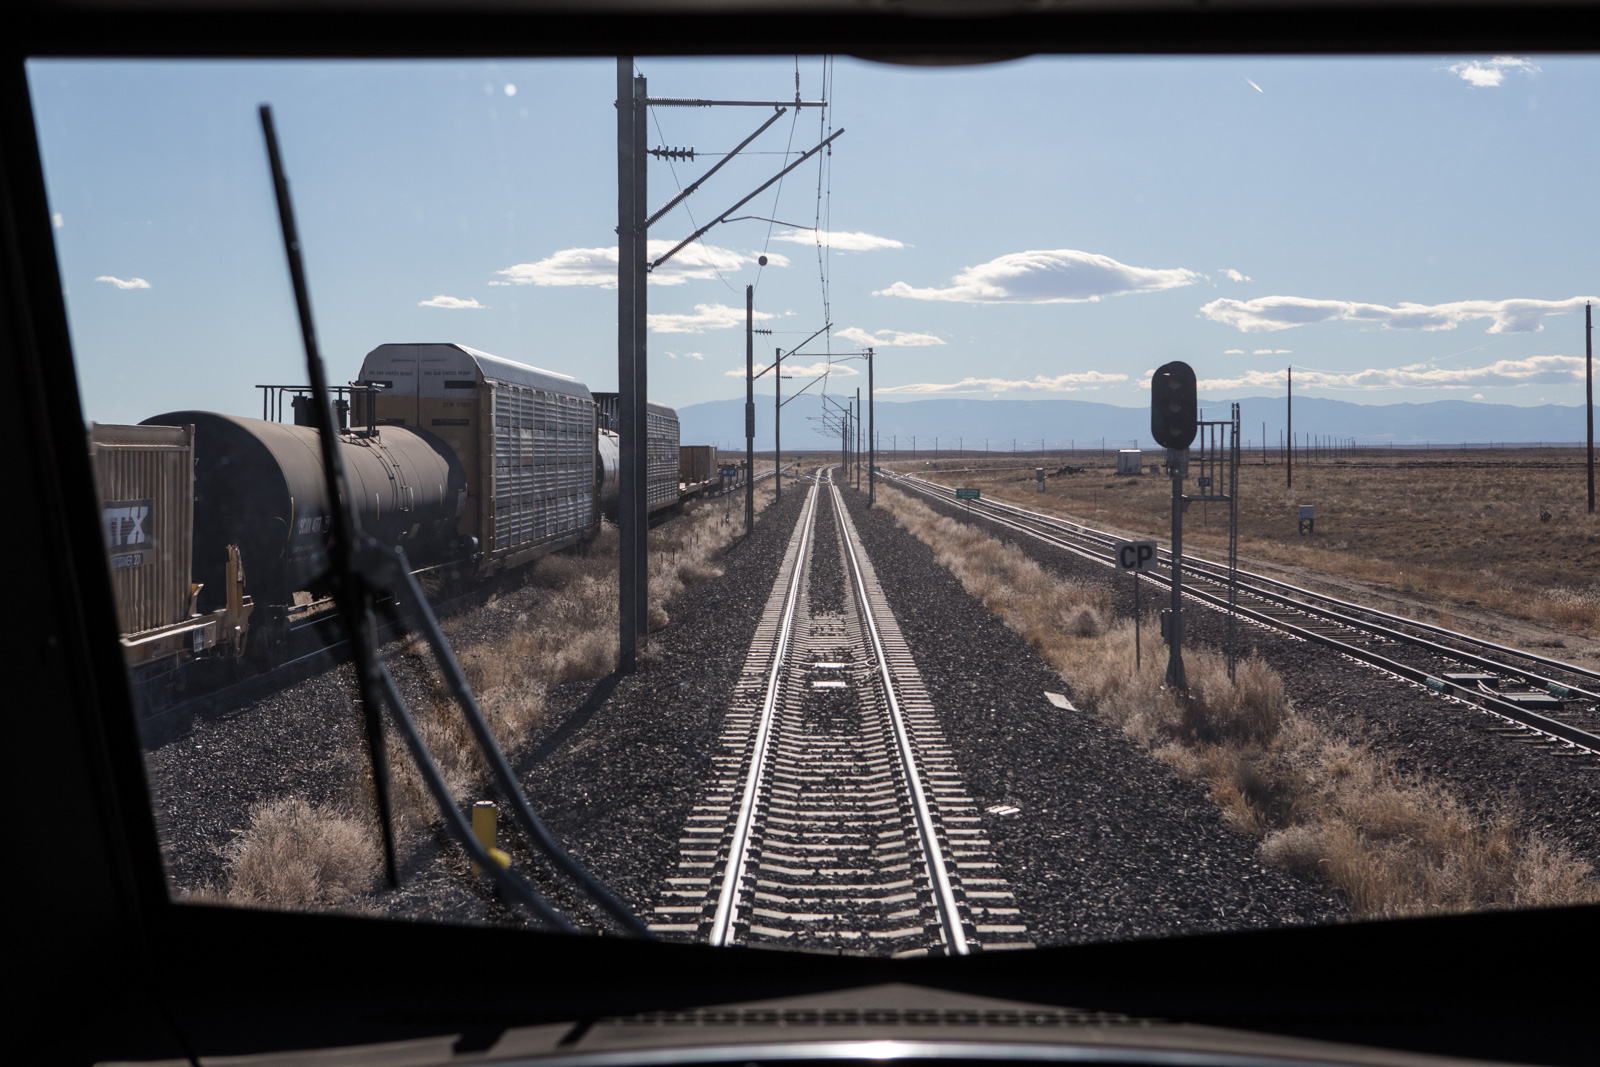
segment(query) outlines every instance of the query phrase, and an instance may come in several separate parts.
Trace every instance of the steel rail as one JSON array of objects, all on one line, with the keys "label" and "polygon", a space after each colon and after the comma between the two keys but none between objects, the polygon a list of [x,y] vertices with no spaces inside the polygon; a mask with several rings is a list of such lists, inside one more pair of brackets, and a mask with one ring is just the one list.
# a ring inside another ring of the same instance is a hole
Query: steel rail
[{"label": "steel rail", "polygon": [[[1355,604],[1244,570],[1237,574],[1270,589],[1240,581],[1239,589],[1259,599],[1274,602],[1312,616],[1411,645],[1484,669],[1517,675],[1530,684],[1540,685],[1553,695],[1568,695],[1600,703],[1600,693],[1485,657],[1471,651],[1441,644],[1393,627],[1410,626],[1497,653],[1507,654],[1600,682],[1600,673],[1441,627]],[[1059,530],[1068,530],[1078,537],[1109,546],[1116,540],[1078,524],[1002,502],[980,500],[979,506],[1001,511]],[[1226,570],[1220,563],[1185,555],[1186,565],[1190,574],[1215,583],[1222,581],[1217,572]],[[1303,597],[1384,620],[1372,623],[1346,614],[1342,611],[1296,599]],[[908,479],[938,491],[943,496],[952,493],[946,486],[912,476]],[[1171,551],[1158,548],[1158,558],[1170,567]]]},{"label": "steel rail", "polygon": [[834,502],[841,541],[849,563],[866,632],[870,637],[898,750],[927,864],[930,882],[946,945],[954,955],[966,955],[970,952],[929,805],[916,764],[916,758],[897,697],[892,673],[870,602],[858,553],[862,550],[845,518],[844,502],[838,487],[832,480],[830,471],[829,486]]},{"label": "steel rail", "polygon": [[[1230,608],[1226,601],[1189,586],[1183,593],[1198,601],[1337,651],[1429,688],[1452,695],[1515,722],[1600,754],[1600,736],[1529,710],[1484,691],[1441,678],[1429,672],[1238,604]],[[1241,584],[1241,588],[1265,600],[1275,599],[1309,615],[1420,647],[1468,663],[1528,678],[1529,672],[1417,637],[1310,605],[1297,604],[1280,595],[1263,594]],[[1108,567],[1109,561],[1053,534],[985,514],[988,519]],[[1095,542],[1109,543],[1108,539],[1077,525],[1008,506],[986,502],[993,510],[1022,512],[1028,521],[1038,522]],[[945,487],[914,477],[901,476],[908,485],[943,500]],[[1593,700],[1600,698],[1584,690],[1541,679],[1572,694]],[[1159,584],[1170,585],[1170,579],[1154,573],[1141,576]],[[1475,640],[1467,635],[1459,635],[1465,641]]]},{"label": "steel rail", "polygon": [[[1394,614],[1287,583],[1255,572],[1241,569],[1237,573],[1239,577],[1298,596],[1310,598],[1346,611],[1364,614],[1395,626],[1407,626],[1474,645],[1498,653],[1524,659],[1548,669],[1558,670],[1600,682],[1600,672],[1522,649],[1506,646],[1431,623]],[[1080,536],[1109,545],[1117,540],[1100,531],[1002,501],[981,500],[979,505],[1004,511],[1058,528],[1071,527]],[[1224,564],[1185,553],[1186,566],[1192,570],[1225,570]],[[901,478],[928,486],[953,497],[950,488],[915,475],[899,474]],[[1170,560],[1170,551],[1158,547],[1158,554]],[[1588,698],[1600,700],[1600,694],[1584,693]],[[1401,635],[1401,639],[1410,640],[1410,635]],[[1538,678],[1542,683],[1554,680]],[[1563,688],[1573,688],[1557,681]]]},{"label": "steel rail", "polygon": [[725,946],[731,941],[737,910],[737,902],[746,867],[757,798],[764,773],[776,704],[793,629],[793,623],[811,544],[818,493],[817,485],[810,488],[806,515],[772,659],[756,735],[750,757],[750,765],[737,816],[726,869],[709,936],[710,945]]}]

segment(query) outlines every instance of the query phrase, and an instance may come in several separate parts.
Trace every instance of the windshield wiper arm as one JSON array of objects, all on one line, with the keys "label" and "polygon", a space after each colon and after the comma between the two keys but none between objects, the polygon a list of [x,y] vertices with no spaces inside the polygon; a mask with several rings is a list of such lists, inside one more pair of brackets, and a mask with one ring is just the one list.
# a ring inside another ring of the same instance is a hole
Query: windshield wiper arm
[{"label": "windshield wiper arm", "polygon": [[344,488],[345,481],[325,374],[316,342],[298,234],[269,104],[259,107],[307,359],[333,531],[329,562],[336,605],[349,630],[375,783],[385,851],[386,873],[391,886],[397,885],[388,776],[377,700],[380,690],[453,836],[495,882],[557,929],[574,933],[576,928],[548,904],[522,877],[501,866],[475,837],[450,792],[388,670],[377,658],[372,603],[374,592],[389,592],[415,629],[425,637],[469,725],[500,792],[512,803],[517,820],[532,847],[580,885],[584,892],[630,932],[646,938],[653,936],[643,922],[556,841],[527,801],[504,754],[496,742],[402,552],[363,534]]}]

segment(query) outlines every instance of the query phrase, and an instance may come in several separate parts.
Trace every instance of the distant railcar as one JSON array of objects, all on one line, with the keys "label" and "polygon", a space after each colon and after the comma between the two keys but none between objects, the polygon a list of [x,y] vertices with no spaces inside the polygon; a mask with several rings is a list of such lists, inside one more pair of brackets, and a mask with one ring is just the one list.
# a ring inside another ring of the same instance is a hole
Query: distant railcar
[{"label": "distant railcar", "polygon": [[679,445],[679,481],[686,492],[695,492],[708,483],[716,483],[720,477],[717,465],[715,445]]},{"label": "distant railcar", "polygon": [[[646,414],[647,454],[646,461],[647,493],[647,507],[650,513],[675,506],[680,502],[679,479],[679,448],[680,428],[677,413],[673,408],[649,401]],[[620,396],[614,392],[598,392],[593,394],[601,427],[615,435],[619,428],[618,405]],[[607,514],[615,515],[615,502],[608,497]]]}]

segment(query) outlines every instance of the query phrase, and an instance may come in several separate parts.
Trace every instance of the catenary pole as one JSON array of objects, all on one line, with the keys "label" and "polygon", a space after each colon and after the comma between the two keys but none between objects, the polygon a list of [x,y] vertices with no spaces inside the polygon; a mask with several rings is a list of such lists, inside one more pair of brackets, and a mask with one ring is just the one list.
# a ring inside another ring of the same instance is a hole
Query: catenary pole
[{"label": "catenary pole", "polygon": [[1288,368],[1287,387],[1287,433],[1286,438],[1288,442],[1286,474],[1286,488],[1292,489],[1292,480],[1294,441],[1292,426],[1292,365]]},{"label": "catenary pole", "polygon": [[[648,108],[646,78],[637,75],[634,80],[635,99],[633,112],[635,177],[633,187],[636,234],[634,269],[634,349],[636,356],[633,376],[635,393],[633,436],[637,444],[637,474],[634,487],[637,533],[634,543],[634,626],[642,641],[648,637],[649,602],[648,563],[649,529],[649,423],[647,330],[648,314],[648,255],[646,218],[649,213],[646,148]],[[668,461],[676,468],[676,455]]]},{"label": "catenary pole", "polygon": [[780,346],[775,349],[774,377],[775,387],[775,417],[774,430],[775,436],[774,465],[775,502],[781,502],[781,434],[780,430],[781,412],[781,390],[782,370],[780,364],[782,350]]},{"label": "catenary pole", "polygon": [[754,471],[753,442],[755,427],[755,408],[753,396],[753,285],[746,285],[746,304],[747,401],[745,413],[746,459],[745,532],[747,537],[753,532],[754,496]]},{"label": "catenary pole", "polygon": [[639,640],[646,631],[648,586],[641,579],[647,572],[647,447],[646,420],[647,390],[645,330],[647,312],[642,224],[646,196],[644,78],[634,78],[632,56],[621,56],[617,66],[618,231],[619,247],[618,286],[618,383],[617,430],[619,437],[619,669],[625,673],[635,670]]},{"label": "catenary pole", "polygon": [[869,453],[868,473],[869,507],[875,504],[876,437],[875,432],[874,385],[874,350],[869,346],[867,353],[869,368],[868,403]]},{"label": "catenary pole", "polygon": [[1592,338],[1592,306],[1586,302],[1586,391],[1587,413],[1587,455],[1588,511],[1592,515],[1595,511],[1595,459],[1594,436],[1594,384]]}]

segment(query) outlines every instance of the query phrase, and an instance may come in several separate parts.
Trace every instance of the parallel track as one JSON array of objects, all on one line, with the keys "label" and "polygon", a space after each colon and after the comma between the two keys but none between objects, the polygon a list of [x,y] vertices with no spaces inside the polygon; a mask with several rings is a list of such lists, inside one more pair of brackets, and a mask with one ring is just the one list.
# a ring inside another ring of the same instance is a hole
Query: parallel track
[{"label": "parallel track", "polygon": [[895,955],[950,954],[1030,944],[1010,892],[983,838],[980,813],[962,785],[925,689],[830,474],[812,485],[747,657],[741,684],[725,722],[716,780],[688,818],[677,875],[668,879],[652,929],[724,945],[742,944]]},{"label": "parallel track", "polygon": [[[1511,730],[1544,740],[1565,754],[1600,755],[1600,672],[1345,601],[1242,570],[1238,572],[1238,617],[1329,647],[1437,691],[1461,698],[1509,721]],[[961,501],[983,518],[1106,566],[1111,565],[1110,546],[1120,538],[1105,532],[1000,501]],[[1184,594],[1223,611],[1228,611],[1226,566],[1184,554]],[[894,474],[894,483],[942,501],[954,502],[954,489],[919,477]],[[1157,556],[1169,573],[1146,573],[1144,579],[1170,587],[1170,554],[1162,549]],[[1424,660],[1425,666],[1395,658],[1396,654]],[[1452,661],[1452,667],[1441,669],[1429,659]]]}]

